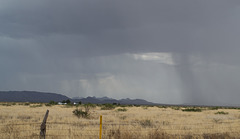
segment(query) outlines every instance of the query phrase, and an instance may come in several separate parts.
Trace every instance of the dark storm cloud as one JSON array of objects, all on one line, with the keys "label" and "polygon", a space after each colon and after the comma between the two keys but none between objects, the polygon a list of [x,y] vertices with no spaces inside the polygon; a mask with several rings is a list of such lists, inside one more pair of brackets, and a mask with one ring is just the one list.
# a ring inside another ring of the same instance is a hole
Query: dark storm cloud
[{"label": "dark storm cloud", "polygon": [[[79,85],[69,85],[75,80],[89,79],[90,83],[84,80],[84,84],[96,84],[94,80],[99,73],[107,73],[113,75],[117,75],[111,78],[107,78],[109,82],[118,82],[117,79],[130,83],[131,79],[127,78],[128,73],[130,76],[133,72],[129,73],[128,70],[137,70],[146,66],[153,66],[150,64],[144,64],[140,62],[134,64],[129,59],[125,59],[125,53],[132,54],[140,53],[163,52],[171,53],[173,60],[176,64],[174,67],[176,74],[175,80],[181,80],[182,90],[184,101],[199,103],[210,103],[208,98],[213,98],[218,94],[224,99],[224,103],[228,102],[232,99],[238,97],[236,93],[240,88],[235,83],[239,80],[240,74],[236,71],[239,69],[240,35],[240,19],[239,15],[240,9],[240,1],[231,0],[227,1],[223,0],[177,0],[157,1],[153,0],[147,1],[140,0],[136,1],[122,0],[120,1],[100,0],[74,0],[70,1],[60,0],[43,0],[39,1],[25,0],[18,1],[14,0],[0,0],[0,62],[1,66],[0,70],[2,77],[0,88],[27,88],[27,83],[31,82],[32,89],[42,90],[39,84],[44,83],[42,89],[48,91],[54,91],[54,88],[61,88],[61,82],[69,81],[66,86],[75,87]],[[134,76],[134,81],[138,81],[140,85],[144,84],[153,92],[159,89],[156,84],[154,86],[138,80],[138,76],[143,75],[143,72],[138,75]],[[119,58],[120,65],[124,68],[119,68],[112,59],[114,55],[123,55]],[[224,93],[218,93],[223,85],[226,87],[225,92],[232,92],[228,99]],[[56,84],[49,86],[45,81],[46,79]],[[146,74],[145,78],[154,79],[152,75]],[[125,79],[119,76],[125,73]],[[160,82],[167,78],[155,80]],[[83,89],[72,89],[76,92]],[[211,85],[204,84],[208,81]],[[217,98],[216,103],[221,100]],[[162,68],[156,67],[159,71]],[[142,70],[148,72],[152,72],[147,70]],[[176,83],[175,87],[180,85]],[[216,87],[214,90],[214,82]],[[129,90],[133,90],[129,86]]]},{"label": "dark storm cloud", "polygon": [[238,40],[237,34],[239,33],[238,25],[239,19],[237,15],[239,2],[235,1],[192,1],[188,0],[180,1],[117,1],[58,1],[42,1],[38,2],[30,1],[25,1],[17,2],[15,1],[3,2],[1,16],[1,35],[17,38],[25,37],[40,40],[39,45],[46,45],[47,49],[54,47],[51,51],[55,51],[55,48],[67,50],[77,51],[83,55],[82,51],[87,51],[91,53],[91,49],[96,49],[93,54],[101,53],[106,54],[127,52],[150,51],[186,52],[189,51],[219,51],[215,49],[225,49],[226,45],[232,48]]}]

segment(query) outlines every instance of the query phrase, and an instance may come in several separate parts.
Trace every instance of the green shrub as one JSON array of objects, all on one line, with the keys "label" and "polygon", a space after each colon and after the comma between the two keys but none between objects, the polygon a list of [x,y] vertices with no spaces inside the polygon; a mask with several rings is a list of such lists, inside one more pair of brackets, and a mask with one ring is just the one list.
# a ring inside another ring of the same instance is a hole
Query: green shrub
[{"label": "green shrub", "polygon": [[167,106],[163,106],[165,105],[161,106],[156,106],[159,108],[167,108]]},{"label": "green shrub", "polygon": [[182,109],[182,111],[191,112],[201,112],[203,110],[199,108],[184,108],[186,109]]},{"label": "green shrub", "polygon": [[220,111],[219,111],[214,114],[221,114],[225,115],[230,114],[228,112]]},{"label": "green shrub", "polygon": [[115,109],[115,106],[111,104],[103,104],[101,108],[101,110],[111,110]]},{"label": "green shrub", "polygon": [[57,105],[58,103],[54,101],[50,101],[50,102],[45,104],[45,106],[48,106]]},{"label": "green shrub", "polygon": [[70,104],[71,102],[68,98],[67,100],[63,100],[62,103],[65,103]]},{"label": "green shrub", "polygon": [[140,107],[141,105],[134,104],[135,107]]},{"label": "green shrub", "polygon": [[26,106],[31,105],[29,104],[31,103],[27,102],[23,104]]},{"label": "green shrub", "polygon": [[119,105],[119,107],[129,107],[126,105]]},{"label": "green shrub", "polygon": [[124,104],[126,108],[127,107],[134,107],[134,105],[130,104]]},{"label": "green shrub", "polygon": [[212,110],[218,110],[220,108],[218,107],[210,107],[207,109]]},{"label": "green shrub", "polygon": [[96,104],[88,103],[89,104],[84,104],[84,107],[93,108],[97,107],[96,106]]},{"label": "green shrub", "polygon": [[180,107],[170,107],[174,110],[180,110]]},{"label": "green shrub", "polygon": [[52,105],[57,105],[58,103],[54,101],[50,101],[49,104]]},{"label": "green shrub", "polygon": [[45,106],[53,106],[51,104],[47,103],[46,102]]},{"label": "green shrub", "polygon": [[9,104],[13,105],[17,105],[16,104],[15,102],[13,102]]},{"label": "green shrub", "polygon": [[95,104],[87,103],[89,104],[84,104],[83,106],[85,110],[84,111],[80,108],[76,108],[73,112],[73,114],[79,118],[82,118],[80,117],[85,118],[89,118],[90,116],[90,110],[91,108],[95,108],[97,106]]},{"label": "green shrub", "polygon": [[72,102],[68,99],[67,101],[66,99],[66,103],[69,104]]},{"label": "green shrub", "polygon": [[73,113],[73,114],[79,118],[82,118],[80,117],[85,118],[89,118],[90,115],[89,110],[85,109],[85,111],[81,110],[83,109],[78,109],[78,108],[74,110]]},{"label": "green shrub", "polygon": [[118,103],[111,103],[114,105],[121,105]]},{"label": "green shrub", "polygon": [[116,110],[119,111],[124,112],[128,110],[125,108],[120,108]]},{"label": "green shrub", "polygon": [[11,104],[9,103],[1,103],[2,106],[11,106]]}]

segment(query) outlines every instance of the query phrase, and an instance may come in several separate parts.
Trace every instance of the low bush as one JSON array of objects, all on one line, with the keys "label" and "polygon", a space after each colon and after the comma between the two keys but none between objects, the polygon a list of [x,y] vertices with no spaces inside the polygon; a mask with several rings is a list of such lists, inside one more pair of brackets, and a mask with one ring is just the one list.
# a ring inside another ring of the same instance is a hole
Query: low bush
[{"label": "low bush", "polygon": [[73,113],[73,114],[79,118],[82,118],[80,117],[85,118],[89,118],[90,114],[88,110],[83,111],[82,109],[78,109],[78,108],[74,110]]},{"label": "low bush", "polygon": [[145,110],[147,110],[149,108],[146,106],[141,107]]},{"label": "low bush", "polygon": [[12,106],[12,104],[10,103],[1,103],[0,105],[5,106]]},{"label": "low bush", "polygon": [[126,105],[119,105],[119,107],[129,107]]},{"label": "low bush", "polygon": [[225,115],[229,113],[228,112],[220,111],[219,111],[214,114],[221,114]]},{"label": "low bush", "polygon": [[180,107],[170,107],[174,110],[180,110]]},{"label": "low bush", "polygon": [[70,104],[71,102],[68,98],[67,100],[63,100],[62,103],[65,103]]},{"label": "low bush", "polygon": [[115,106],[111,104],[103,104],[101,108],[101,110],[111,110],[115,109]]},{"label": "low bush", "polygon": [[182,109],[182,111],[189,112],[201,112],[203,110],[199,108],[184,108],[186,109]]},{"label": "low bush", "polygon": [[125,108],[120,108],[116,110],[122,112],[124,112],[128,110]]},{"label": "low bush", "polygon": [[220,108],[218,107],[208,107],[208,110],[218,110]]},{"label": "low bush", "polygon": [[54,101],[50,101],[49,104],[52,105],[57,105],[58,103]]},{"label": "low bush", "polygon": [[96,106],[96,104],[88,103],[89,104],[84,104],[84,107],[93,108],[97,107]]},{"label": "low bush", "polygon": [[84,111],[80,108],[76,108],[73,112],[73,114],[79,118],[82,118],[80,117],[85,118],[90,118],[90,110],[91,108],[95,108],[97,106],[94,104],[88,103],[90,104],[86,104],[82,107],[84,107]]},{"label": "low bush", "polygon": [[160,105],[156,107],[161,108],[168,108],[168,106],[161,105],[163,106]]},{"label": "low bush", "polygon": [[26,106],[29,106],[30,104],[31,103],[27,102],[23,104]]},{"label": "low bush", "polygon": [[45,106],[53,106],[51,104],[47,103],[46,102]]},{"label": "low bush", "polygon": [[143,127],[152,127],[153,125],[151,120],[147,119],[145,120],[140,121],[140,125]]}]

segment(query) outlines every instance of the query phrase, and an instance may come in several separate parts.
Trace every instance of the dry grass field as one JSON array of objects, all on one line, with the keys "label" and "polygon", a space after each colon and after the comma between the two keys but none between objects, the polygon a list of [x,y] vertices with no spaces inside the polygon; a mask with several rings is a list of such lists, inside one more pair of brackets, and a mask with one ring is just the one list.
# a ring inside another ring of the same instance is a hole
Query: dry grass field
[{"label": "dry grass field", "polygon": [[[72,113],[76,108],[76,106],[58,105],[50,106],[46,106],[43,104],[30,104],[18,103],[13,105],[12,103],[1,103],[0,108],[0,138],[5,139],[28,139],[39,138],[40,126],[47,109],[49,110],[49,115],[47,121],[47,126],[46,139],[77,139],[81,138],[86,139],[95,139],[99,138],[99,116],[102,115],[103,119],[103,130],[102,139],[160,139],[164,138],[167,139],[171,138],[186,139],[196,139],[235,138],[240,138],[240,109],[223,109],[201,108],[201,111],[193,112],[190,108],[189,111],[182,111],[189,108],[173,107],[156,107],[158,106],[151,107],[145,106],[121,107],[117,106],[113,109],[109,110],[102,110],[100,106],[90,108],[89,114],[88,118],[79,118]],[[77,107],[84,110],[84,106],[82,105]]]}]

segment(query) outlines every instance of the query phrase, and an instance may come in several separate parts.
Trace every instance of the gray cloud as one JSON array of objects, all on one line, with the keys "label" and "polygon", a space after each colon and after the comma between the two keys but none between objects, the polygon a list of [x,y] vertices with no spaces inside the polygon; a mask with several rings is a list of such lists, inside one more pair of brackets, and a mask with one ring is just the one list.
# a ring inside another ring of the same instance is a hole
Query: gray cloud
[{"label": "gray cloud", "polygon": [[[235,99],[240,88],[236,83],[239,81],[239,69],[240,35],[239,22],[240,2],[236,0],[216,0],[204,1],[200,0],[194,1],[187,0],[149,1],[112,1],[104,0],[78,1],[50,0],[35,1],[27,0],[19,1],[11,0],[5,1],[1,0],[0,5],[0,72],[1,76],[0,83],[0,90],[34,90],[58,92],[71,96],[82,95],[96,95],[101,96],[106,95],[118,97],[133,97],[137,96],[158,102],[212,104],[239,103]],[[166,62],[134,59],[131,55],[152,54],[155,53],[166,53],[172,56],[173,65],[166,65]],[[104,84],[111,84],[112,88]],[[117,90],[115,94],[112,90]]]}]

